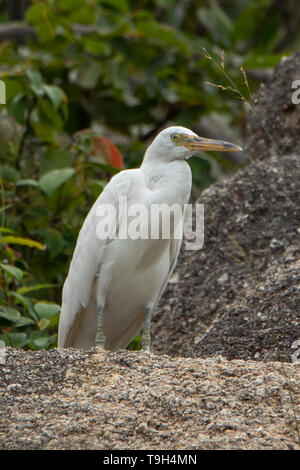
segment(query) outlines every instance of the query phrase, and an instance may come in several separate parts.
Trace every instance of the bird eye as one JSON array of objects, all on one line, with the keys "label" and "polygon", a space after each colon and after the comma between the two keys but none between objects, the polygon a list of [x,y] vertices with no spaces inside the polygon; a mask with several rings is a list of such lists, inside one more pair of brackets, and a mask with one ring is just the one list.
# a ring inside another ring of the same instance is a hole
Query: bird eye
[{"label": "bird eye", "polygon": [[177,141],[179,137],[179,135],[177,134],[172,134],[171,138],[173,141]]}]

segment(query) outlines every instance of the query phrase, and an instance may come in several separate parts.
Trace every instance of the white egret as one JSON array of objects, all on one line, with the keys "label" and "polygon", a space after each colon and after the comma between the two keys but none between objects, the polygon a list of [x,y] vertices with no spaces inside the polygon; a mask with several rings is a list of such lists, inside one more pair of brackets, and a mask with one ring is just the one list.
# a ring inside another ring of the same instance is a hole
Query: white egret
[{"label": "white egret", "polygon": [[[110,203],[118,215],[120,211],[120,197],[126,197],[128,211],[133,204],[142,203],[149,209],[154,204],[179,204],[183,209],[189,200],[192,181],[190,168],[186,159],[198,152],[207,150],[224,151],[238,151],[243,149],[234,144],[200,137],[190,130],[179,125],[165,129],[158,134],[146,151],[141,167],[137,169],[123,170],[112,178],[94,204],[86,218],[79,235],[67,278],[64,284],[58,338],[58,347],[90,348],[96,344],[112,351],[126,347],[135,336],[143,329],[142,344],[144,350],[150,352],[150,332],[151,314],[163,293],[177,261],[182,239],[174,236],[175,227],[169,238],[143,239],[99,237],[97,230],[99,209]],[[116,233],[120,233],[127,221],[124,217],[117,220]]]}]

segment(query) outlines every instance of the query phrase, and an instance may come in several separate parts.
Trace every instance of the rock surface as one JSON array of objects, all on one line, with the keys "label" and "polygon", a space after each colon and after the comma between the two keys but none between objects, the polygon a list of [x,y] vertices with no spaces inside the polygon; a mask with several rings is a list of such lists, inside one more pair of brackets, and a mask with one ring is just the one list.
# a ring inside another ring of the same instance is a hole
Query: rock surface
[{"label": "rock surface", "polygon": [[[5,364],[0,366],[0,449],[214,449],[298,449],[294,415],[300,402],[297,366],[293,364],[247,362],[240,360],[228,361],[221,357],[209,359],[172,358],[125,351],[113,353],[72,350],[58,350],[29,352],[7,348]],[[291,402],[291,395],[294,403],[294,412]]]},{"label": "rock surface", "polygon": [[189,251],[182,249],[176,268],[176,282],[169,284],[154,316],[153,339],[154,352],[176,356],[205,357],[221,354],[228,359],[276,360],[280,357],[290,362],[294,341],[300,338],[300,155],[289,155],[284,158],[272,157],[265,161],[255,161],[228,180],[213,185],[203,192],[198,202],[205,205],[205,229],[203,250]]},{"label": "rock surface", "polygon": [[[275,69],[273,77],[261,87],[254,100],[256,113],[267,130],[266,134],[254,115],[249,115],[246,151],[251,164],[227,180],[213,185],[203,192],[197,202],[205,206],[205,224],[204,249],[196,251],[181,250],[175,273],[175,282],[169,284],[154,317],[153,339],[155,352],[164,354],[200,357],[209,357],[220,353],[228,359],[249,359],[271,361],[279,359],[290,361],[294,342],[300,338],[300,144],[299,136],[300,120],[300,105],[292,104],[293,81],[299,79],[300,52],[289,58],[283,60]],[[277,144],[268,138],[269,133]]]}]

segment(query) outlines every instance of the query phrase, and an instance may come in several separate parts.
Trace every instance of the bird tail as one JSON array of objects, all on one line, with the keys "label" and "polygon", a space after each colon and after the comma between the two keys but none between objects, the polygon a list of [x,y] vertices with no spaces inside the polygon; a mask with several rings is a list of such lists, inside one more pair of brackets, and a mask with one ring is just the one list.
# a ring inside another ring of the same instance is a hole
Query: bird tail
[{"label": "bird tail", "polygon": [[75,307],[66,297],[66,301],[63,301],[61,310],[58,334],[58,347],[65,348],[70,348],[68,347],[88,349],[95,345],[95,341],[98,322],[96,297],[93,289],[86,308],[80,304]]},{"label": "bird tail", "polygon": [[139,332],[142,329],[144,320],[145,312],[144,310],[140,310],[134,317],[132,321],[128,324],[124,325],[121,332],[116,328],[111,328],[111,333],[106,336],[107,341],[106,342],[105,349],[112,351],[115,351],[119,349],[125,349],[128,345],[134,338]]}]

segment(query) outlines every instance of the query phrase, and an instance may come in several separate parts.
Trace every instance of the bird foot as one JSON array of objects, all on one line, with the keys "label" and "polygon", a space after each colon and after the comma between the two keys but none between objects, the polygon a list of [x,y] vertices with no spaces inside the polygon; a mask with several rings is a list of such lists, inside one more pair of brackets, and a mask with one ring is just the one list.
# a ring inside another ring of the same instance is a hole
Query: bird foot
[{"label": "bird foot", "polygon": [[101,304],[98,309],[98,327],[96,337],[96,347],[98,347],[104,350],[105,348],[105,344],[106,340],[103,329],[103,308]]},{"label": "bird foot", "polygon": [[96,341],[96,347],[97,347],[104,350],[105,349],[105,345],[106,339],[104,335],[103,331],[101,327],[99,327],[97,332]]},{"label": "bird foot", "polygon": [[151,343],[150,332],[150,328],[146,328],[143,332],[142,339],[142,349],[145,353],[149,354],[151,353],[150,348]]}]

